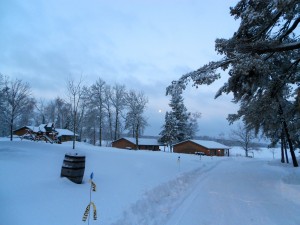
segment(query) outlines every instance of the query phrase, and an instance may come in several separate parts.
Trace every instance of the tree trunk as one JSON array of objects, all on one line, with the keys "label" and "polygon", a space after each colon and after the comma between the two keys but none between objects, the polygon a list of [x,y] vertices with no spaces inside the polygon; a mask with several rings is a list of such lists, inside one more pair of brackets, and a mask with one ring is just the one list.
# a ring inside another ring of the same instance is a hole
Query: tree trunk
[{"label": "tree trunk", "polygon": [[73,144],[72,149],[75,149],[75,141],[76,137],[75,132],[75,127],[73,130],[74,135],[73,133]]},{"label": "tree trunk", "polygon": [[289,146],[292,159],[293,163],[294,168],[295,167],[298,167],[298,164],[295,154],[292,141],[291,141],[289,133],[287,124],[283,116],[283,110],[281,105],[277,97],[277,101],[279,104],[279,114],[280,114],[285,135],[286,138],[288,142]]},{"label": "tree trunk", "polygon": [[289,162],[287,151],[287,144],[285,139],[284,142],[284,151],[286,159],[286,163],[290,163]]},{"label": "tree trunk", "polygon": [[281,162],[284,163],[285,163],[284,150],[284,133],[282,129],[281,138]]},{"label": "tree trunk", "polygon": [[96,127],[94,123],[93,136],[93,144],[95,147],[96,143]]},{"label": "tree trunk", "polygon": [[112,123],[112,118],[110,110],[109,110],[108,114],[109,118],[108,117],[109,121],[109,125],[110,135],[110,139],[112,142],[113,138]]},{"label": "tree trunk", "polygon": [[136,141],[136,150],[140,149],[139,148],[138,137],[139,136],[138,133],[139,126],[137,123],[135,135]]},{"label": "tree trunk", "polygon": [[285,121],[283,121],[283,124],[286,136],[289,146],[292,159],[293,163],[293,164],[294,167],[298,167],[298,164],[295,154],[292,142],[290,138],[290,135],[289,134],[287,125]]},{"label": "tree trunk", "polygon": [[73,132],[73,147],[71,148],[75,149],[75,141],[76,137],[75,133],[76,129],[76,113],[74,110],[74,117]]},{"label": "tree trunk", "polygon": [[287,143],[283,132],[282,137],[282,153],[284,158],[285,156],[286,162],[287,163],[289,163],[287,151]]},{"label": "tree trunk", "polygon": [[11,118],[10,125],[10,141],[13,141],[13,118]]},{"label": "tree trunk", "polygon": [[115,125],[115,129],[114,140],[117,140],[118,128],[118,110],[116,110]]},{"label": "tree trunk", "polygon": [[132,136],[134,139],[135,135],[135,129],[133,125],[132,132]]},{"label": "tree trunk", "polygon": [[100,111],[99,122],[99,146],[102,146],[102,116]]}]

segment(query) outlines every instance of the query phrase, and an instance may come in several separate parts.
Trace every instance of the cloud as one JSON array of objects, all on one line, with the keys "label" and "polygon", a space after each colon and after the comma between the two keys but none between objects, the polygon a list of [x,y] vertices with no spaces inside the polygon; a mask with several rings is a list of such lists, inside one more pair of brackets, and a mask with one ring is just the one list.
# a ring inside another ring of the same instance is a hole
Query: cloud
[{"label": "cloud", "polygon": [[[25,81],[29,82],[36,97],[42,97],[48,99],[54,98],[58,95],[63,96],[66,89],[66,80],[68,76],[78,77],[82,75],[86,78],[87,85],[91,84],[99,77],[111,84],[117,83],[126,85],[127,89],[143,90],[149,99],[147,115],[150,121],[149,133],[157,133],[162,124],[162,113],[158,114],[156,110],[160,109],[164,112],[168,110],[169,97],[165,95],[165,89],[171,82],[186,73],[195,70],[209,61],[219,58],[214,51],[214,41],[216,37],[227,37],[231,35],[238,25],[229,15],[229,7],[238,2],[233,0],[229,1],[203,2],[192,0],[172,0],[160,1],[156,0],[102,1],[95,0],[83,1],[78,0],[52,1],[43,0],[39,1],[33,0],[23,1],[19,0],[1,1],[0,6],[1,17],[0,22],[3,31],[1,37],[0,72],[11,77],[20,77]],[[214,100],[214,93],[218,90],[215,85],[207,87],[191,88],[183,93],[187,107],[191,111],[200,111],[203,116],[202,121],[208,121],[212,123],[228,113],[233,107],[230,102],[230,96]]]}]

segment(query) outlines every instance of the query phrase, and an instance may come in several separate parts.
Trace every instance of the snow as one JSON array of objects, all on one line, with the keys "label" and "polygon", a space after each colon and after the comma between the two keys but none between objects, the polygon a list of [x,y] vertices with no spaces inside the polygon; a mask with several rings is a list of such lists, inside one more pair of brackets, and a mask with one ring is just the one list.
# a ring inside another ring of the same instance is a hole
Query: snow
[{"label": "snow", "polygon": [[[90,220],[90,224],[123,225],[197,225],[201,224],[232,225],[272,225],[281,224],[296,225],[300,224],[300,175],[299,168],[295,168],[290,164],[281,164],[279,159],[280,153],[277,148],[274,153],[267,149],[254,153],[254,158],[246,158],[243,151],[239,148],[235,147],[230,150],[231,157],[211,157],[181,154],[178,162],[179,154],[166,152],[138,151],[91,146],[85,143],[77,143],[75,151],[71,149],[72,143],[54,144],[26,141],[11,141],[0,137],[0,217],[1,225],[69,225],[89,224],[81,220],[89,201],[89,192],[90,188],[89,175],[94,172],[94,182],[97,186],[97,191],[92,193],[92,200],[97,207],[98,221]],[[86,166],[83,184],[74,184],[66,178],[60,178],[61,168],[65,154],[71,152],[86,156]]]}]

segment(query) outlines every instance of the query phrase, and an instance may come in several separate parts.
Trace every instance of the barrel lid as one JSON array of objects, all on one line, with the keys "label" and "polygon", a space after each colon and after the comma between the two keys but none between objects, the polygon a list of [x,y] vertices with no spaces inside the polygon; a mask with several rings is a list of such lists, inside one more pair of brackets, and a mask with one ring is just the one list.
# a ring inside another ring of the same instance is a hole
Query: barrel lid
[{"label": "barrel lid", "polygon": [[86,155],[82,154],[75,152],[76,153],[73,152],[71,153],[66,153],[65,156],[79,157],[86,157],[84,156]]}]

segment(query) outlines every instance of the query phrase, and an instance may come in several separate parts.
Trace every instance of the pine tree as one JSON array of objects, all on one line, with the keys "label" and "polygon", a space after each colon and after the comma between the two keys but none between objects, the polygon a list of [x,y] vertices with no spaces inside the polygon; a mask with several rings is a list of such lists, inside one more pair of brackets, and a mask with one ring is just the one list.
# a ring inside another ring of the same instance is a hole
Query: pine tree
[{"label": "pine tree", "polygon": [[176,141],[179,142],[190,138],[192,137],[188,136],[188,121],[190,113],[188,113],[187,109],[184,104],[184,100],[181,94],[179,95],[172,95],[171,102],[170,100],[169,106],[171,107],[173,116],[174,116],[176,122],[175,127],[176,136]]},{"label": "pine tree", "polygon": [[294,166],[298,166],[293,147],[299,145],[299,132],[300,124],[299,120],[300,114],[299,106],[300,60],[300,41],[297,32],[299,28],[300,18],[300,4],[299,0],[278,1],[268,0],[240,0],[235,7],[230,8],[231,15],[240,20],[240,25],[238,29],[230,39],[217,39],[215,43],[215,48],[218,54],[225,56],[221,60],[211,62],[190,73],[184,75],[177,81],[172,83],[167,89],[167,94],[173,95],[174,91],[184,90],[188,82],[192,81],[196,87],[204,84],[208,85],[220,78],[220,74],[217,73],[217,69],[227,70],[229,75],[229,79],[219,90],[216,94],[216,98],[225,93],[233,93],[233,101],[240,104],[240,108],[237,113],[229,116],[229,121],[232,122],[242,119],[249,128],[254,128],[257,132],[260,130],[271,138],[279,140],[281,135],[279,131],[283,129],[289,146]]},{"label": "pine tree", "polygon": [[171,112],[166,112],[165,119],[165,123],[162,128],[163,129],[160,133],[161,139],[160,137],[160,142],[167,143],[170,145],[185,140],[193,138],[198,128],[197,123],[197,119],[200,118],[201,113],[196,113],[192,114],[189,112],[184,104],[184,99],[183,99],[181,90],[176,89],[172,92],[171,99],[169,105],[171,108]]},{"label": "pine tree", "polygon": [[162,128],[163,129],[160,133],[159,135],[161,136],[159,140],[159,142],[164,143],[164,145],[169,145],[171,149],[172,144],[177,141],[177,130],[176,123],[177,121],[175,116],[173,112],[166,112],[165,117],[165,123]]}]

